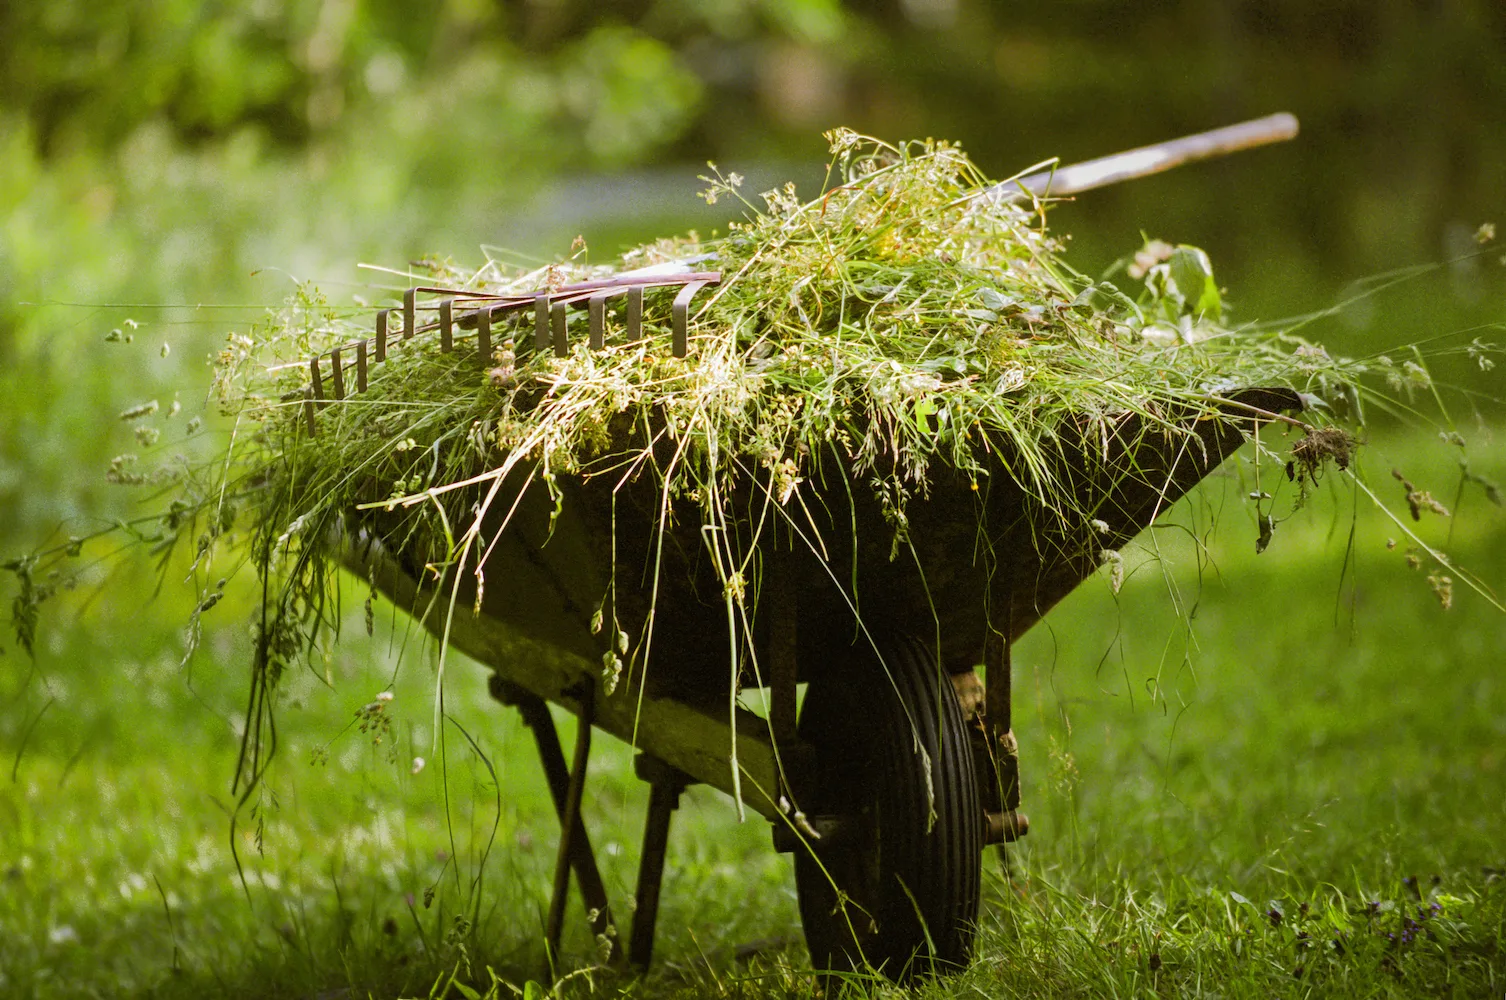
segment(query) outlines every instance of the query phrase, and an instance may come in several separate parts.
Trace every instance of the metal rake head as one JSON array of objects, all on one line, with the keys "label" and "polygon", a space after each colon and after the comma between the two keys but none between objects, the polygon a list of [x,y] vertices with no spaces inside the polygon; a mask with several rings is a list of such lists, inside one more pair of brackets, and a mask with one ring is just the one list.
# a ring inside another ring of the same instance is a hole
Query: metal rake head
[{"label": "metal rake head", "polygon": [[[491,322],[497,316],[534,308],[533,343],[520,346],[522,350],[553,351],[557,357],[568,356],[570,343],[567,310],[584,306],[588,315],[588,343],[591,350],[603,349],[607,300],[623,294],[627,297],[626,331],[630,340],[642,337],[644,290],[656,287],[680,287],[671,307],[672,354],[683,359],[688,354],[688,321],[690,301],[702,288],[721,282],[721,273],[651,268],[600,279],[522,293],[500,294],[432,286],[416,286],[405,291],[401,309],[387,308],[376,311],[374,336],[341,345],[307,360],[311,382],[302,395],[309,435],[317,436],[316,415],[329,401],[325,393],[323,366],[329,364],[332,397],[337,400],[367,391],[369,365],[385,363],[390,348],[406,344],[419,335],[438,331],[440,353],[455,351],[457,331],[475,331],[475,354],[480,365],[492,362]],[[402,320],[395,344],[390,334],[390,316],[396,311]],[[435,311],[435,320],[419,324],[419,311]],[[347,383],[346,371],[353,366],[355,378],[353,393]],[[456,303],[463,303],[463,311],[457,312]]]}]

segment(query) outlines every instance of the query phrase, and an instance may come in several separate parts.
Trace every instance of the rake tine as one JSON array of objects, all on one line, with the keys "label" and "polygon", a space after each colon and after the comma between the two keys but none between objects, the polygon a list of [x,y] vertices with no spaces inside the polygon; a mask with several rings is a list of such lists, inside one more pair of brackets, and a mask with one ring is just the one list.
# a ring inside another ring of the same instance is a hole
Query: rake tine
[{"label": "rake tine", "polygon": [[490,332],[491,308],[487,306],[476,311],[477,347],[478,360],[483,366],[490,363],[492,355]]},{"label": "rake tine", "polygon": [[319,360],[320,356],[316,355],[310,359],[311,389],[313,397],[321,408],[324,404],[324,397]]},{"label": "rake tine", "polygon": [[541,292],[536,295],[534,300],[535,310],[535,325],[534,348],[541,351],[548,347],[550,343],[550,330],[549,321],[550,297],[548,292]]},{"label": "rake tine", "polygon": [[[720,282],[720,272],[699,272],[667,279],[634,277],[635,283],[596,281],[514,296],[483,295],[436,288],[411,288],[404,293],[401,341],[407,341],[421,332],[440,331],[441,353],[454,351],[455,298],[442,299],[437,305],[437,319],[420,327],[416,320],[416,295],[421,292],[451,293],[489,302],[458,319],[458,326],[467,330],[473,317],[490,323],[492,313],[524,309],[531,298],[534,305],[535,327],[531,348],[537,350],[552,346],[557,357],[568,356],[567,308],[584,301],[590,316],[590,349],[604,349],[606,300],[622,291],[627,293],[626,333],[631,340],[642,339],[645,288],[680,285],[672,308],[673,353],[677,357],[687,356],[689,304],[700,288]],[[368,390],[369,365],[386,362],[392,308],[376,310],[374,348],[368,360],[366,339],[356,342],[356,394]],[[347,344],[330,352],[337,400],[347,398],[342,352],[353,345]],[[317,407],[326,405],[317,359],[310,359]],[[490,338],[484,346],[478,343],[478,353],[489,358]],[[268,369],[277,372],[303,363],[296,361]],[[530,349],[527,338],[516,345],[520,355]]]},{"label": "rake tine", "polygon": [[605,304],[610,292],[598,292],[590,297],[588,301],[589,327],[589,348],[594,351],[602,350],[604,346]]},{"label": "rake tine", "polygon": [[389,310],[384,309],[377,312],[376,319],[376,329],[374,363],[383,363],[386,359],[387,350],[388,318]]},{"label": "rake tine", "polygon": [[643,297],[644,299],[643,286],[635,285],[628,290],[627,331],[629,339],[635,341],[642,338]]},{"label": "rake tine", "polygon": [[556,357],[566,357],[568,353],[566,317],[566,302],[560,301],[554,303],[551,310],[551,315],[554,353]]},{"label": "rake tine", "polygon": [[708,282],[696,281],[685,285],[672,303],[672,352],[676,358],[686,358],[688,351],[688,310],[692,297]]},{"label": "rake tine", "polygon": [[304,389],[304,412],[306,419],[307,427],[310,437],[317,437],[316,408],[311,387]]},{"label": "rake tine", "polygon": [[[688,347],[688,308],[691,297],[704,286],[720,282],[721,272],[689,272],[672,276],[632,274],[529,293],[497,295],[442,288],[420,287],[407,290],[403,296],[401,341],[438,329],[441,337],[441,354],[454,350],[454,327],[469,329],[473,318],[485,310],[489,321],[492,313],[525,309],[531,300],[535,309],[535,330],[531,348],[542,350],[553,345],[558,356],[568,353],[568,342],[552,315],[556,309],[584,302],[592,312],[592,349],[600,349],[604,345],[606,299],[625,290],[628,300],[625,332],[635,341],[643,336],[644,289],[677,286],[681,289],[675,301],[681,326],[677,332],[676,351],[682,358]],[[391,308],[376,310],[376,331],[370,364],[386,362]],[[421,292],[456,296],[439,301],[437,320],[419,326],[416,319],[416,296]],[[357,342],[358,392],[366,392],[365,341]],[[456,319],[453,305],[458,299],[487,305]],[[304,362],[292,361],[267,369],[274,372],[296,367]],[[531,347],[526,339],[517,344],[520,355]],[[336,376],[341,379],[343,392],[343,365]]]}]

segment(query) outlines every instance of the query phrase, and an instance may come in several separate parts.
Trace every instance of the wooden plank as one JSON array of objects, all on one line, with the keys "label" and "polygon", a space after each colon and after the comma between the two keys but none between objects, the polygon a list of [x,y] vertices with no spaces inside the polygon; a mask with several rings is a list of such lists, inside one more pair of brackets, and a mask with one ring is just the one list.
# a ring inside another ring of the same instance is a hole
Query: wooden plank
[{"label": "wooden plank", "polygon": [[[612,696],[599,695],[594,706],[596,727],[682,771],[698,781],[732,795],[733,779],[730,763],[732,738],[727,714],[713,714],[675,699],[645,696],[640,703],[636,691],[623,684]],[[601,665],[522,637],[494,617],[473,615],[469,606],[457,606],[452,617],[450,645],[501,674],[504,678],[579,716],[581,707],[575,697],[565,692],[583,679],[598,680]],[[351,543],[341,557],[345,566],[364,580],[369,579],[394,605],[409,612],[432,633],[441,634],[448,609],[448,589],[437,596],[431,587],[421,587],[375,544]],[[779,816],[776,804],[778,769],[770,739],[769,724],[746,710],[737,710],[737,753],[743,801],[749,808],[772,820]]]}]

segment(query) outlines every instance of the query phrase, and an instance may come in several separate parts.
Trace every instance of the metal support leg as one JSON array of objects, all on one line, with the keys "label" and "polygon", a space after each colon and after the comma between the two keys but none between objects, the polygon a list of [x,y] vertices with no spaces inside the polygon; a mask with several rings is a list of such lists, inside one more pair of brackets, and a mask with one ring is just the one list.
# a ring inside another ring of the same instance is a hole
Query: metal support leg
[{"label": "metal support leg", "polygon": [[[568,839],[570,863],[588,913],[593,934],[598,942],[605,941],[611,944],[609,960],[618,964],[623,956],[607,896],[590,841],[577,808],[573,823],[567,824],[567,808],[572,779],[549,709],[544,700],[507,681],[494,673],[490,680],[490,693],[501,703],[517,707],[534,736],[562,832],[561,844],[565,844],[564,829],[573,831]],[[551,948],[558,947],[556,938]]]},{"label": "metal support leg", "polygon": [[1014,811],[1020,803],[1018,748],[1012,729],[1012,708],[1010,643],[1005,637],[992,637],[985,652],[986,682],[984,715],[998,776],[998,788],[985,791],[985,799],[1005,811]]},{"label": "metal support leg", "polygon": [[793,553],[779,548],[777,539],[768,554],[770,623],[771,697],[771,724],[777,749],[783,750],[794,745],[797,729],[797,623],[798,607],[795,590],[796,580],[792,571]]},{"label": "metal support leg", "polygon": [[1029,828],[1028,818],[1017,812],[1020,802],[1020,790],[1018,744],[1012,730],[1012,674],[1011,651],[1013,635],[1014,560],[1009,557],[1003,570],[1005,574],[1001,605],[1002,630],[991,630],[985,642],[984,659],[986,674],[984,713],[986,751],[992,761],[993,787],[983,789],[985,808],[985,843],[998,843],[1000,860],[1007,878],[1009,872],[1008,859],[1004,844],[1025,836]]},{"label": "metal support leg", "polygon": [[677,769],[641,753],[635,760],[635,770],[640,778],[650,782],[651,788],[636,894],[636,905],[629,948],[629,958],[632,966],[645,971],[651,961],[670,822],[674,810],[678,807],[680,794],[692,780]]},{"label": "metal support leg", "polygon": [[581,824],[580,809],[589,757],[594,713],[593,687],[584,686],[580,700],[581,709],[563,814],[551,899],[545,930],[546,946],[551,962],[558,956],[568,892],[574,836]]},{"label": "metal support leg", "polygon": [[[766,586],[768,610],[768,639],[769,681],[771,688],[770,723],[779,771],[776,801],[787,802],[796,810],[803,808],[796,792],[810,787],[815,764],[813,746],[798,739],[797,709],[799,604],[796,553],[790,548],[780,548],[777,531],[773,545],[768,547]],[[786,824],[785,820],[776,821],[776,829]]]}]

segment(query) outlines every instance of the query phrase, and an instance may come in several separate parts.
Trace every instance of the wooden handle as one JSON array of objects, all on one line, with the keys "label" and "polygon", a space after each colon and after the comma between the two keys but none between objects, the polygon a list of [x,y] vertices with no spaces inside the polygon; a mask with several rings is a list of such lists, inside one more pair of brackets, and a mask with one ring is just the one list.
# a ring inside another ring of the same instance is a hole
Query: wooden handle
[{"label": "wooden handle", "polygon": [[1298,120],[1292,114],[1284,112],[1056,169],[1037,172],[1003,182],[987,190],[988,195],[1001,201],[1020,201],[1035,197],[1061,197],[1161,172],[1181,165],[1294,138],[1299,130]]}]

